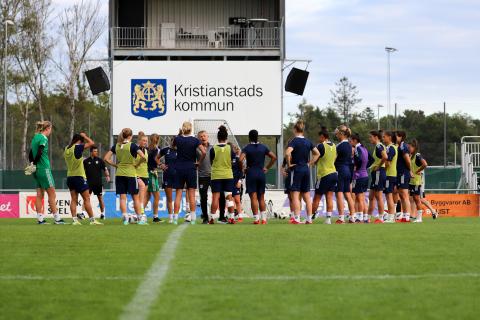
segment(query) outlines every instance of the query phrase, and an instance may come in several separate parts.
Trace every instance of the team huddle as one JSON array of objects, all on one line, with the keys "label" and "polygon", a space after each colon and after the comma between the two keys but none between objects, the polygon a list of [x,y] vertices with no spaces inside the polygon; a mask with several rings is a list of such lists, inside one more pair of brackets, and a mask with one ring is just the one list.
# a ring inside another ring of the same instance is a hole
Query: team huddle
[{"label": "team huddle", "polygon": [[[105,216],[105,207],[102,196],[102,173],[109,181],[109,174],[105,164],[116,168],[115,189],[119,198],[123,224],[128,225],[133,222],[140,225],[149,224],[144,210],[150,201],[153,209],[153,223],[163,222],[157,214],[160,196],[160,175],[167,199],[168,223],[177,224],[184,190],[186,198],[186,222],[196,224],[196,189],[199,188],[202,222],[206,224],[223,223],[234,224],[243,220],[242,198],[244,184],[250,199],[254,224],[267,224],[268,217],[265,199],[266,173],[277,162],[277,156],[265,145],[259,142],[258,130],[249,131],[249,143],[242,148],[229,142],[227,128],[221,125],[216,136],[218,144],[210,145],[207,132],[201,131],[194,138],[192,123],[184,122],[177,136],[172,136],[169,147],[159,148],[160,136],[156,134],[146,136],[142,131],[137,134],[136,143],[132,142],[133,134],[131,129],[125,128],[121,131],[116,142],[102,159],[98,158],[98,150],[92,139],[83,133],[74,135],[69,145],[65,147],[64,157],[67,168],[67,183],[71,196],[70,208],[74,225],[81,225],[80,220],[88,215],[90,224],[103,224],[95,219],[90,199],[91,192],[98,196],[102,220]],[[422,173],[428,162],[420,155],[418,142],[414,139],[407,145],[405,131],[369,132],[369,142],[374,145],[374,151],[370,154],[358,134],[352,134],[350,129],[342,124],[334,132],[339,142],[336,146],[330,139],[328,130],[322,127],[318,135],[318,145],[314,144],[304,137],[304,123],[298,120],[293,129],[294,137],[290,140],[286,149],[283,170],[285,178],[285,189],[290,201],[290,224],[312,224],[323,196],[326,202],[326,224],[332,224],[333,197],[336,196],[339,216],[335,223],[369,223],[373,214],[374,223],[395,222],[410,222],[410,216],[416,216],[415,222],[422,222],[422,204],[429,207],[435,219],[437,214],[422,195]],[[46,224],[44,209],[42,205],[45,191],[55,224],[64,224],[56,207],[55,187],[48,156],[48,138],[52,130],[52,124],[47,121],[38,122],[36,133],[32,141],[29,157],[31,163],[26,169],[26,174],[32,174],[37,184],[36,212],[38,224]],[[315,194],[312,202],[310,168],[316,166]],[[131,196],[135,213],[132,217],[127,210],[127,195]],[[80,195],[83,200],[83,212],[76,215]],[[301,221],[302,199],[305,204],[306,219]],[[212,192],[211,205],[208,209],[208,188]],[[90,149],[90,158],[83,159],[84,151]],[[364,196],[369,189],[368,207]],[[384,194],[387,205],[386,212],[384,206]]]}]

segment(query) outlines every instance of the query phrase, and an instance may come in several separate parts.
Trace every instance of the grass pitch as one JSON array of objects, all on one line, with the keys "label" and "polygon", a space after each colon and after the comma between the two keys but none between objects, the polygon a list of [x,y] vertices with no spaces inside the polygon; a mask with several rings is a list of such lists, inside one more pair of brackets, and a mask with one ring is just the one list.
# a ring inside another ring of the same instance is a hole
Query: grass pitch
[{"label": "grass pitch", "polygon": [[[428,219],[422,225],[289,225],[284,221],[271,221],[269,225],[252,225],[248,222],[236,225],[189,225],[180,239],[170,268],[157,296],[149,310],[149,319],[435,319],[477,319],[480,312],[480,219],[445,218],[434,222]],[[178,227],[164,224],[144,226],[122,226],[119,221],[108,221],[105,226],[36,226],[33,220],[3,220],[0,225],[0,319],[119,319],[171,232]]]}]

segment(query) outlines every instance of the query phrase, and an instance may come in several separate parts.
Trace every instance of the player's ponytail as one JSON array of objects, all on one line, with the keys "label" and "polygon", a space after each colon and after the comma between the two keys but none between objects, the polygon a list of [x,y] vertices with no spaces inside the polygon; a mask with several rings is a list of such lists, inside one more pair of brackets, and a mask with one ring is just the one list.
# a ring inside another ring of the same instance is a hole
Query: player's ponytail
[{"label": "player's ponytail", "polygon": [[187,121],[182,124],[182,128],[181,130],[183,135],[190,135],[192,131],[192,123]]},{"label": "player's ponytail", "polygon": [[257,130],[253,129],[254,130],[250,130],[248,135],[249,137],[249,141],[252,143],[258,143],[258,135],[259,135]]},{"label": "player's ponytail", "polygon": [[148,148],[149,150],[153,150],[157,148],[158,146],[160,136],[159,135],[154,133],[155,134],[150,135],[149,139],[149,143]]},{"label": "player's ponytail", "polygon": [[351,136],[352,132],[350,128],[345,125],[340,125],[336,130],[336,132],[345,137],[348,138]]},{"label": "player's ponytail", "polygon": [[118,136],[117,141],[118,144],[122,144],[126,139],[132,136],[132,130],[129,128],[124,128]]},{"label": "player's ponytail", "polygon": [[320,131],[319,132],[319,136],[323,136],[325,139],[329,139],[329,134],[328,129],[324,126],[322,126]]},{"label": "player's ponytail", "polygon": [[303,120],[299,120],[295,123],[294,128],[295,132],[300,133],[300,134],[304,133],[305,127],[304,121]]},{"label": "player's ponytail", "polygon": [[41,133],[48,129],[52,127],[52,123],[49,121],[40,121],[36,122],[36,133]]},{"label": "player's ponytail", "polygon": [[225,142],[228,138],[228,132],[226,127],[222,125],[218,128],[217,139],[220,142]]},{"label": "player's ponytail", "polygon": [[68,146],[68,148],[70,148],[79,141],[82,143],[84,143],[84,138],[79,134],[77,133],[73,135],[71,142]]},{"label": "player's ponytail", "polygon": [[419,143],[417,139],[412,139],[410,143],[410,144],[414,150],[414,152],[412,152],[412,156],[417,153],[419,152]]}]

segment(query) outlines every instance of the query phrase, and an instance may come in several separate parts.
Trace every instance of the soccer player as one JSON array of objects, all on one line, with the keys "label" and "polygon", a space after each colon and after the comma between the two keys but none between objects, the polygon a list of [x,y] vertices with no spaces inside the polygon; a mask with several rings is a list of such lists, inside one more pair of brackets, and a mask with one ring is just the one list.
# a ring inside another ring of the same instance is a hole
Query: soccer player
[{"label": "soccer player", "polygon": [[[130,194],[133,200],[135,212],[138,216],[142,214],[141,209],[141,205],[138,193],[139,192],[138,183],[136,176],[136,169],[135,165],[141,163],[136,160],[139,156],[141,162],[146,161],[146,155],[139,149],[137,145],[131,142],[133,134],[131,128],[124,128],[118,136],[117,142],[105,155],[104,160],[107,164],[116,168],[117,170],[115,180],[116,192],[120,197],[120,208],[123,218],[123,225],[129,225],[129,217],[127,211],[127,193]],[[114,153],[116,156],[116,163],[111,160]],[[139,221],[140,226],[147,223],[144,221]]]},{"label": "soccer player", "polygon": [[186,188],[186,197],[189,205],[187,213],[185,213],[191,217],[191,223],[195,225],[196,219],[196,208],[195,193],[197,186],[197,170],[198,163],[196,162],[197,148],[200,150],[200,157],[199,162],[201,162],[205,156],[205,149],[198,139],[192,136],[192,125],[189,121],[182,124],[182,135],[175,137],[174,142],[177,149],[177,160],[175,165],[176,171],[174,186],[176,190],[174,209],[174,215],[173,219],[174,223],[178,223],[178,214],[179,214],[182,197],[183,189]]},{"label": "soccer player", "polygon": [[411,165],[409,147],[405,141],[407,136],[405,131],[397,131],[396,133],[398,148],[397,173],[397,189],[400,199],[401,204],[401,208],[403,213],[397,216],[397,220],[403,221],[410,220],[410,215],[411,209],[409,195],[409,190],[410,180],[414,173],[411,170]]},{"label": "soccer player", "polygon": [[338,176],[335,166],[335,162],[337,155],[337,150],[335,144],[330,141],[328,131],[324,126],[319,133],[319,143],[317,146],[320,156],[317,162],[317,181],[315,187],[315,195],[313,201],[312,210],[313,214],[316,214],[320,201],[324,195],[326,198],[326,205],[327,207],[325,224],[331,224],[331,219],[333,208],[333,195],[337,188]]},{"label": "soccer player", "polygon": [[218,144],[213,147],[210,151],[211,171],[211,186],[212,192],[211,215],[209,219],[209,224],[214,224],[213,215],[217,212],[219,205],[220,193],[225,193],[226,205],[228,212],[228,224],[236,224],[234,211],[235,205],[232,195],[234,184],[232,162],[236,156],[231,146],[227,144],[228,134],[226,127],[222,125],[219,127],[217,135]]},{"label": "soccer player", "polygon": [[[313,166],[317,162],[319,155],[319,151],[313,144],[313,143],[304,137],[304,130],[305,126],[303,120],[298,120],[295,124],[293,130],[295,136],[289,143],[285,152],[285,156],[287,160],[288,166],[291,173],[291,181],[290,185],[291,195],[291,201],[293,202],[294,214],[290,221],[291,224],[300,224],[301,201],[300,197],[303,199],[306,205],[306,214],[307,212],[306,224],[312,224],[312,204],[310,196],[310,166]],[[310,153],[312,153],[312,156],[310,160]]]},{"label": "soccer player", "polygon": [[51,171],[50,162],[48,156],[48,138],[52,131],[52,123],[48,121],[40,121],[36,123],[36,132],[31,143],[31,149],[29,155],[29,160],[36,168],[33,176],[36,182],[36,199],[35,206],[37,213],[37,222],[39,225],[48,224],[44,218],[44,214],[43,201],[45,192],[47,193],[49,206],[54,218],[54,224],[60,225],[65,223],[60,217],[56,204],[56,195],[54,181]]},{"label": "soccer player", "polygon": [[149,200],[147,193],[147,187],[149,184],[148,158],[148,152],[147,148],[148,142],[148,138],[143,131],[140,131],[137,136],[137,145],[138,147],[146,157],[146,161],[141,158],[137,158],[135,165],[139,191],[139,198],[141,209],[141,215],[137,215],[138,221],[143,221],[146,225],[147,221],[147,218],[145,214],[145,207]]},{"label": "soccer player", "polygon": [[369,216],[373,213],[375,206],[375,202],[377,202],[377,207],[378,211],[374,223],[377,224],[383,223],[384,204],[383,191],[385,189],[386,177],[385,164],[388,159],[385,148],[380,141],[381,135],[378,131],[374,130],[369,132],[369,139],[371,144],[376,145],[372,155],[374,160],[372,165],[370,166],[371,174],[371,179],[368,212],[366,218],[364,215],[364,223],[369,223],[370,221]]},{"label": "soccer player", "polygon": [[[107,183],[110,182],[110,177],[109,172],[106,166],[104,161],[98,157],[98,147],[94,145],[90,147],[90,157],[86,158],[83,162],[89,188],[90,196],[92,193],[98,198],[101,214],[99,219],[105,219],[105,205],[103,197],[103,193],[102,174],[105,174],[106,179]],[[81,206],[83,210],[82,215],[77,215],[79,219],[83,219],[86,213],[84,205]]]},{"label": "soccer player", "polygon": [[[258,130],[249,130],[249,144],[243,148],[240,158],[241,164],[246,158],[246,191],[250,198],[251,202],[251,207],[254,219],[254,224],[267,224],[267,216],[265,199],[264,198],[266,186],[266,177],[265,175],[268,171],[275,163],[277,159],[276,155],[268,149],[268,147],[258,141]],[[265,158],[267,155],[270,159],[269,163],[265,167]]]},{"label": "soccer player", "polygon": [[87,182],[85,171],[83,164],[83,157],[82,155],[85,148],[89,148],[95,144],[84,132],[79,134],[74,134],[71,143],[65,148],[64,157],[67,168],[67,185],[70,191],[71,199],[70,208],[73,221],[72,225],[82,225],[78,220],[77,216],[78,194],[82,196],[85,209],[89,217],[90,223],[92,225],[102,225],[102,223],[96,221],[94,215],[90,201],[90,194]]},{"label": "soccer player", "polygon": [[152,209],[153,211],[153,223],[159,223],[163,221],[158,217],[158,210],[160,195],[160,190],[158,178],[158,173],[157,169],[160,161],[160,150],[158,147],[160,136],[157,134],[153,134],[149,136],[148,153],[147,165],[148,173],[148,179],[147,196],[144,200],[144,206],[145,208],[153,195]]},{"label": "soccer player", "polygon": [[[417,212],[415,222],[420,224],[422,221],[422,217],[423,213],[421,200],[422,192],[422,175],[424,170],[428,165],[426,160],[422,156],[419,152],[419,144],[417,140],[413,139],[409,145],[409,151],[411,155],[411,169],[413,173],[413,177],[410,181],[410,194],[412,202],[416,207]],[[406,223],[410,222],[409,216],[402,218],[402,222]]]},{"label": "soccer player", "polygon": [[[167,202],[168,217],[169,217],[168,223],[170,224],[174,223],[173,216],[173,190],[174,178],[176,174],[175,164],[177,157],[177,152],[174,143],[175,136],[171,138],[170,146],[161,149],[160,154],[161,159],[163,159],[163,163],[159,166],[163,173],[162,186],[165,191]],[[177,220],[174,221],[177,223]]]},{"label": "soccer player", "polygon": [[[243,170],[243,162],[240,161],[241,149],[236,145],[234,145],[229,142],[230,146],[234,149],[235,157],[232,161],[232,165],[234,180],[234,186],[232,194],[235,204],[235,210],[236,218],[237,222],[243,222],[243,214],[244,214],[242,206],[243,184],[244,175]],[[220,202],[220,208],[221,206],[221,200]]]},{"label": "soccer player", "polygon": [[351,193],[352,171],[351,169],[353,158],[352,148],[349,142],[349,139],[351,135],[351,129],[344,125],[340,125],[335,131],[336,137],[341,142],[336,145],[337,153],[337,157],[335,163],[336,170],[338,173],[338,180],[336,192],[337,206],[339,217],[336,222],[336,224],[345,224],[344,203],[346,199],[350,214],[349,223],[354,223],[356,218],[354,214],[355,212],[355,205]]},{"label": "soccer player", "polygon": [[352,187],[352,191],[355,195],[355,208],[356,216],[355,223],[362,223],[365,210],[365,193],[368,189],[368,181],[369,181],[367,168],[369,164],[369,155],[368,151],[361,143],[360,137],[358,133],[354,133],[350,138],[350,142],[354,149],[354,169]]},{"label": "soccer player", "polygon": [[384,218],[384,222],[388,222],[392,223],[395,222],[396,204],[394,200],[394,194],[397,183],[397,173],[398,151],[397,145],[395,144],[396,140],[396,136],[393,132],[389,131],[385,131],[383,134],[383,142],[386,147],[387,158],[386,165],[386,181],[384,193],[387,201],[388,215],[387,219]]}]

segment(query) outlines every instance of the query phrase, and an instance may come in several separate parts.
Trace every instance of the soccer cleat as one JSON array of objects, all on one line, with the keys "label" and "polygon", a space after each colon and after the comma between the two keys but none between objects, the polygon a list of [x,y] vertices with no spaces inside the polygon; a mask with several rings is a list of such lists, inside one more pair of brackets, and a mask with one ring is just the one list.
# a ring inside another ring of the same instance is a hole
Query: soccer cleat
[{"label": "soccer cleat", "polygon": [[297,219],[292,219],[291,221],[290,219],[290,224],[300,224],[302,223],[296,220]]},{"label": "soccer cleat", "polygon": [[102,225],[104,224],[96,220],[92,220],[94,221],[90,221],[90,225]]},{"label": "soccer cleat", "polygon": [[48,225],[49,224],[46,220],[38,221],[37,219],[37,224],[40,225]]},{"label": "soccer cleat", "polygon": [[362,222],[362,220],[358,219],[356,219],[354,223],[357,224],[363,223]]},{"label": "soccer cleat", "polygon": [[331,220],[332,219],[328,218],[324,221],[324,224],[331,225]]},{"label": "soccer cleat", "polygon": [[195,225],[196,224],[196,220],[192,220],[190,223],[191,225]]},{"label": "soccer cleat", "polygon": [[72,225],[82,225],[82,223],[81,223],[77,220],[75,221],[74,222],[73,220]]},{"label": "soccer cleat", "polygon": [[129,221],[128,218],[123,220],[123,225],[126,225],[124,226],[129,225]]},{"label": "soccer cleat", "polygon": [[311,221],[307,221],[309,220],[305,221],[305,224],[313,224],[313,222]]},{"label": "soccer cleat", "polygon": [[102,220],[105,220],[105,214],[102,213],[100,216],[101,221]]},{"label": "soccer cleat", "polygon": [[432,210],[432,217],[434,220],[438,218],[438,213],[435,209],[433,212]]},{"label": "soccer cleat", "polygon": [[382,224],[385,222],[380,219],[375,219],[374,224]]},{"label": "soccer cleat", "polygon": [[253,223],[253,224],[258,225],[260,224],[260,220],[255,220]]},{"label": "soccer cleat", "polygon": [[236,222],[234,218],[229,218],[228,220],[228,224],[236,224]]},{"label": "soccer cleat", "polygon": [[238,223],[242,223],[243,222],[243,218],[241,217],[240,216],[237,220]]},{"label": "soccer cleat", "polygon": [[212,224],[211,225],[215,224],[215,220],[213,218],[209,220],[208,224]]},{"label": "soccer cleat", "polygon": [[173,224],[173,219],[169,219],[168,224]]},{"label": "soccer cleat", "polygon": [[148,225],[148,222],[144,220],[141,220],[136,224],[141,225]]},{"label": "soccer cleat", "polygon": [[413,220],[413,223],[421,223],[424,222],[420,219],[418,220],[417,218],[414,222]]},{"label": "soccer cleat", "polygon": [[353,224],[356,222],[354,220],[350,219],[348,220],[348,224]]},{"label": "soccer cleat", "polygon": [[173,222],[174,225],[178,225],[178,220],[174,219]]},{"label": "soccer cleat", "polygon": [[262,220],[261,223],[262,225],[266,225],[267,223],[267,221],[266,220]]},{"label": "soccer cleat", "polygon": [[155,223],[159,223],[164,222],[158,217],[153,217],[153,218],[152,222]]},{"label": "soccer cleat", "polygon": [[337,220],[336,220],[335,224],[345,224],[345,221],[339,219]]},{"label": "soccer cleat", "polygon": [[410,223],[410,220],[405,219],[407,218],[402,218],[400,222],[403,223]]},{"label": "soccer cleat", "polygon": [[54,223],[56,225],[62,225],[66,224],[63,219],[58,219],[60,220],[55,220]]}]

